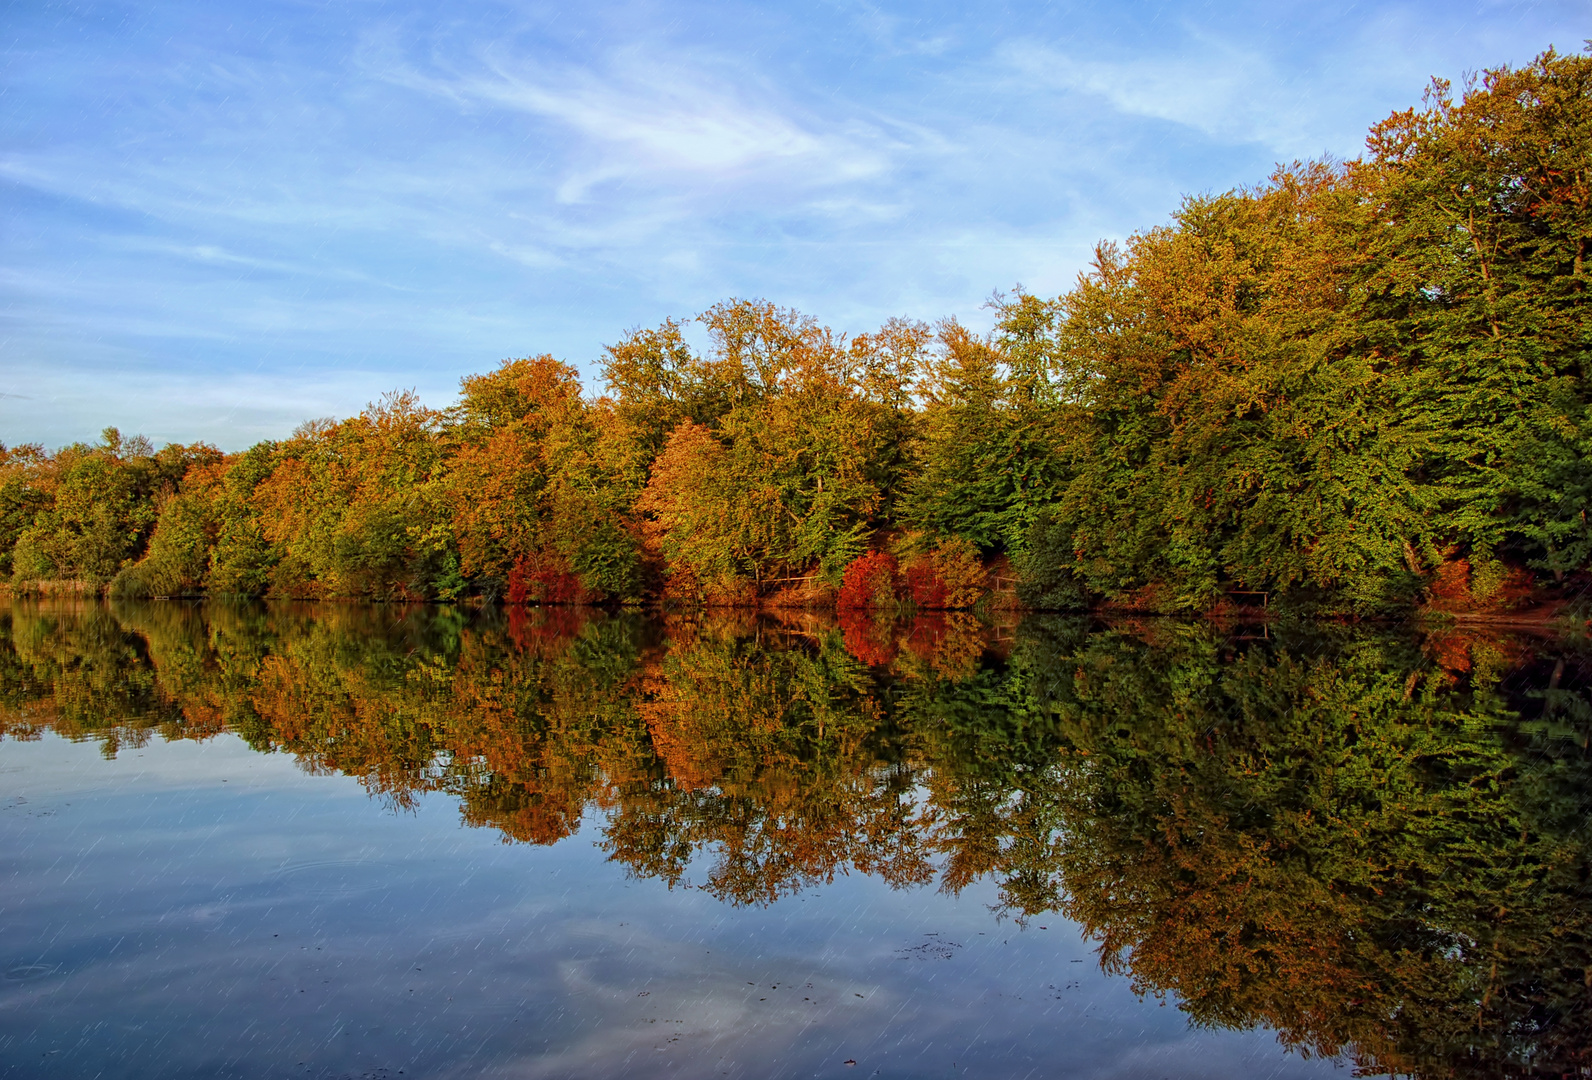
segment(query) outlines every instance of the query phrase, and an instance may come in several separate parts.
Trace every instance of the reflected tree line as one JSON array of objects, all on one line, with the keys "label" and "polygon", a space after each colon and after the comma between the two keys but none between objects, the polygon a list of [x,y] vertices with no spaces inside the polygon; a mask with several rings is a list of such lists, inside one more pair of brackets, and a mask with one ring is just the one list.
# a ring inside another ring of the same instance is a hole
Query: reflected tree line
[{"label": "reflected tree line", "polygon": [[229,730],[262,752],[289,752],[310,772],[351,775],[397,808],[430,791],[455,796],[467,824],[497,828],[507,841],[553,844],[588,824],[609,856],[639,876],[698,886],[729,903],[764,904],[851,871],[954,893],[988,876],[1004,913],[1020,920],[1053,909],[1077,921],[1099,942],[1102,962],[1148,993],[1173,995],[1196,1024],[1274,1027],[1288,1044],[1311,1054],[1351,1053],[1365,1071],[1449,1077],[1586,1075],[1592,1064],[1591,653],[1579,642],[1324,626],[1253,629],[1158,621],[1110,624],[1035,618],[998,631],[957,615],[864,626],[740,613],[653,620],[564,608],[473,612],[419,606],[18,606],[0,618],[0,736],[27,740],[47,730],[101,743],[107,755],[150,738],[204,738]]}]

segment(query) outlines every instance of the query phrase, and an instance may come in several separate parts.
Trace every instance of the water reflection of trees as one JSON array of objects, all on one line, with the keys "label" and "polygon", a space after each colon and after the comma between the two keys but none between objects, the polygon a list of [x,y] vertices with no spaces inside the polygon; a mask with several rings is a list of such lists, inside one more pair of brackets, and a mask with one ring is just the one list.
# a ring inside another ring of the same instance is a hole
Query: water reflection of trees
[{"label": "water reflection of trees", "polygon": [[970,620],[834,627],[821,622],[607,617],[560,610],[467,615],[441,608],[186,606],[13,608],[0,635],[0,733],[22,739],[48,728],[115,749],[150,737],[199,738],[230,729],[259,750],[289,752],[309,770],[353,775],[397,807],[435,790],[457,797],[465,820],[521,842],[554,843],[590,819],[610,856],[638,875],[697,885],[732,903],[765,903],[848,871],[955,892],[989,876],[1014,917],[1060,909],[1100,940],[1102,960],[1150,993],[1173,993],[1196,1023],[1272,1027],[1310,1053],[1354,1052],[1366,1067],[1432,1076],[1563,1075],[1592,1065],[1592,878],[1587,658],[1569,643],[1335,629],[1250,635],[1168,623],[1106,628],[1034,620],[994,643]]},{"label": "water reflection of trees", "polygon": [[[1433,1075],[1490,1075],[1530,1054],[1542,1076],[1590,1063],[1592,975],[1586,726],[1576,721],[1560,658],[1545,661],[1517,655],[1510,671],[1478,668],[1465,677],[1430,661],[1407,637],[1321,633],[1264,647],[1164,629],[1153,646],[1119,633],[1092,637],[1082,647],[1036,650],[1034,697],[1059,722],[1065,763],[1057,774],[1062,830],[1054,857],[1064,910],[1101,939],[1105,960],[1151,991],[1175,991],[1194,1019],[1217,1026],[1265,1021],[1297,1045],[1330,1054],[1349,1044],[1383,1065]],[[1479,641],[1471,651],[1497,661],[1502,651]],[[1552,708],[1537,689],[1552,683],[1559,700]]]}]

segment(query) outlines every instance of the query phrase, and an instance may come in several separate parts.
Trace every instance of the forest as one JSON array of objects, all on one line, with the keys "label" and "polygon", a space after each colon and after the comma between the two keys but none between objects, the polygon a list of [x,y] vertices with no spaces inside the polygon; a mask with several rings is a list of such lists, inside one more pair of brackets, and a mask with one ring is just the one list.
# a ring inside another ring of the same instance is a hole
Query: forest
[{"label": "forest", "polygon": [[1187,198],[1169,223],[1098,248],[1091,269],[1053,299],[1018,289],[992,297],[993,329],[895,319],[868,333],[845,333],[765,300],[728,299],[694,318],[630,331],[603,353],[603,394],[588,395],[574,367],[542,354],[463,379],[458,402],[440,410],[395,391],[351,419],[308,421],[287,437],[229,455],[204,444],[154,446],[109,428],[97,444],[0,447],[0,571],[15,593],[79,590],[134,596],[352,597],[521,604],[800,605],[887,612],[990,606],[1198,613],[1259,604],[1307,613],[1369,615],[1426,610],[1470,615],[1577,603],[1591,571],[1592,337],[1586,265],[1592,222],[1592,57],[1546,52],[1526,67],[1494,69],[1458,89],[1436,80],[1422,102],[1371,127],[1362,158],[1289,164],[1256,188]]}]

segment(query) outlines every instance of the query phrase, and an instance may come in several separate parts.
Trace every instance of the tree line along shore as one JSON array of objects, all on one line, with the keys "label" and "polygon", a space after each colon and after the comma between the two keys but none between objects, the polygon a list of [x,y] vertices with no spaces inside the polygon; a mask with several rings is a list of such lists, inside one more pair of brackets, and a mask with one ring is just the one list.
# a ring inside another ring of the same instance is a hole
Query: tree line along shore
[{"label": "tree line along shore", "polygon": [[1292,163],[1255,188],[1187,198],[1170,223],[1098,248],[1092,268],[1064,295],[996,294],[993,331],[896,319],[869,333],[844,334],[768,301],[727,300],[696,317],[709,347],[694,349],[682,321],[632,331],[604,351],[604,395],[587,396],[574,369],[548,356],[517,359],[463,380],[458,402],[440,411],[398,391],[346,421],[319,420],[233,455],[203,444],[154,446],[108,429],[98,444],[0,447],[0,570],[14,594],[69,588],[134,596],[282,596],[534,603],[805,604],[880,611],[999,603],[1048,610],[1114,607],[1171,614],[1260,605],[1310,614],[1387,615],[1421,609],[1475,615],[1573,608],[1585,591],[1592,557],[1592,322],[1587,301],[1588,241],[1592,236],[1592,56],[1549,51],[1525,67],[1492,69],[1459,89],[1436,80],[1422,103],[1374,125],[1359,160]]}]

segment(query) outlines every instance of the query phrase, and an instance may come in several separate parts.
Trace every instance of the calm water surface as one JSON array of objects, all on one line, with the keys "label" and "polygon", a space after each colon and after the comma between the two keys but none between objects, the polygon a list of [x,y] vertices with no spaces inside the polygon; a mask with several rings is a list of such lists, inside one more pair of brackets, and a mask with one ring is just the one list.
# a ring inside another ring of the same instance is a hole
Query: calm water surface
[{"label": "calm water surface", "polygon": [[1588,655],[1582,644],[1538,635],[1043,621],[988,627],[969,617],[883,623],[740,617],[659,620],[569,612],[468,613],[433,607],[160,605],[16,606],[0,618],[0,1075],[20,1077],[642,1077],[1307,1077],[1395,1071],[1427,1077],[1592,1075],[1592,923]]}]

